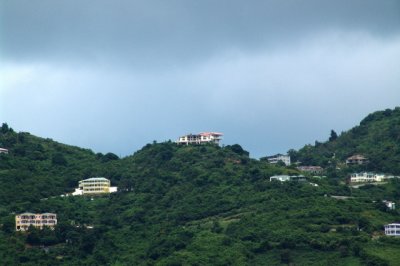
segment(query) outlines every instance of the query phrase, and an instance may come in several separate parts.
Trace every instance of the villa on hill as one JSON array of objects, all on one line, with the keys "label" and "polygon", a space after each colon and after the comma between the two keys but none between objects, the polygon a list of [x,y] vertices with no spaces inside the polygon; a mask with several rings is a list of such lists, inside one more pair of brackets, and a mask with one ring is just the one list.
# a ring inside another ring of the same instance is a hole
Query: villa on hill
[{"label": "villa on hill", "polygon": [[8,154],[8,149],[2,148],[0,148],[0,154],[3,153],[4,154]]},{"label": "villa on hill", "polygon": [[111,187],[111,185],[110,180],[107,179],[103,177],[95,177],[91,178],[79,181],[79,186],[72,194],[73,196],[78,195],[96,195],[107,194],[117,192],[117,187]]},{"label": "villa on hill", "polygon": [[297,169],[303,172],[306,172],[312,174],[320,174],[322,173],[324,169],[322,167],[318,166],[300,166],[298,167],[297,168]]},{"label": "villa on hill", "polygon": [[222,133],[214,132],[201,132],[203,133],[194,134],[190,134],[179,137],[179,139],[175,142],[178,144],[188,145],[191,144],[198,144],[213,143],[218,144],[221,140],[223,135]]},{"label": "villa on hill", "polygon": [[398,178],[397,176],[390,176],[383,174],[378,174],[370,172],[362,172],[360,173],[354,173],[349,176],[349,181],[352,183],[357,183],[376,182],[381,182],[389,179]]},{"label": "villa on hill", "polygon": [[349,165],[363,165],[367,163],[368,161],[368,159],[362,155],[359,155],[357,154],[347,158],[346,160],[346,164]]},{"label": "villa on hill", "polygon": [[21,213],[23,214],[16,215],[15,218],[16,231],[26,231],[28,230],[30,226],[32,226],[39,229],[43,229],[46,226],[51,228],[54,229],[54,227],[57,223],[57,215],[53,213]]},{"label": "villa on hill", "polygon": [[289,155],[277,154],[275,155],[264,157],[269,163],[274,164],[279,163],[277,162],[281,161],[287,166],[289,166],[291,164],[291,160]]},{"label": "villa on hill", "polygon": [[390,224],[384,225],[385,231],[385,235],[390,236],[395,236],[399,237],[400,235],[400,223],[392,223]]}]

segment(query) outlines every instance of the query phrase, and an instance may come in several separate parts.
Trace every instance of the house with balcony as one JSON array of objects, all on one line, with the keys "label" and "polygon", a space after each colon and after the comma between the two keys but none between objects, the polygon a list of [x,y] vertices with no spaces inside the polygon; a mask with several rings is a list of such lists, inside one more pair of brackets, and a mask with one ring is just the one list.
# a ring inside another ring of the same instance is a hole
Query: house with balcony
[{"label": "house with balcony", "polygon": [[390,236],[394,236],[399,237],[400,235],[400,223],[392,223],[390,224],[384,225],[385,231],[385,235]]},{"label": "house with balcony", "polygon": [[186,145],[197,144],[201,144],[210,143],[219,144],[222,139],[223,134],[222,133],[214,132],[200,132],[202,133],[194,134],[190,134],[179,137],[179,139],[175,142],[178,144]]},{"label": "house with balcony", "polygon": [[72,194],[73,196],[80,195],[96,195],[107,194],[117,192],[117,187],[112,187],[109,179],[102,177],[95,177],[91,178],[79,181],[79,186]]},{"label": "house with balcony", "polygon": [[291,160],[289,155],[277,154],[275,155],[269,156],[262,158],[265,159],[270,163],[273,164],[279,163],[277,162],[281,161],[287,166],[289,166],[291,164]]},{"label": "house with balcony", "polygon": [[44,227],[48,227],[52,229],[54,229],[54,228],[57,223],[57,215],[54,213],[31,213],[27,212],[25,213],[19,214],[15,216],[15,221],[16,231],[26,231],[28,230],[30,226],[32,226],[39,229],[43,229]]},{"label": "house with balcony", "polygon": [[360,183],[377,182],[381,182],[389,178],[383,174],[378,174],[370,172],[362,172],[360,173],[354,173],[350,175],[350,179],[349,177],[351,183]]}]

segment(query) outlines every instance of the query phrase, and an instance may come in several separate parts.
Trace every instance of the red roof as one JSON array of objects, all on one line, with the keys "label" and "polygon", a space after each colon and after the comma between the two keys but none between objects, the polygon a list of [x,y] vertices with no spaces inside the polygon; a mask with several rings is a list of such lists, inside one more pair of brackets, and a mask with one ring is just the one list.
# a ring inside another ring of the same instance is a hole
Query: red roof
[{"label": "red roof", "polygon": [[208,136],[212,135],[216,136],[220,136],[224,135],[222,133],[214,132],[202,132],[200,133],[199,134],[199,135],[204,136]]}]

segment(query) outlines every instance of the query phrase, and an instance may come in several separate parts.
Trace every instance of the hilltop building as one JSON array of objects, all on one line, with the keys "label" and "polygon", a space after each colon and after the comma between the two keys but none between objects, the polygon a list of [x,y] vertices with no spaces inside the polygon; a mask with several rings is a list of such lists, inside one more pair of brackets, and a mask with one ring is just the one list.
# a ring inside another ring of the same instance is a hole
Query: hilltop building
[{"label": "hilltop building", "polygon": [[29,228],[29,226],[33,226],[39,229],[43,229],[44,226],[47,226],[53,229],[54,227],[57,223],[57,215],[53,213],[44,213],[40,214],[30,213],[23,213],[15,216],[16,231],[27,231]]},{"label": "hilltop building", "polygon": [[79,188],[75,189],[75,192],[72,193],[72,195],[93,195],[106,194],[110,193],[117,192],[117,187],[111,187],[110,180],[107,179],[103,177],[94,177],[92,178],[91,178],[79,181]]},{"label": "hilltop building", "polygon": [[385,230],[385,235],[390,236],[400,236],[400,223],[392,223],[384,226]]},{"label": "hilltop building", "polygon": [[0,148],[0,155],[1,153],[8,154],[8,149],[2,148]]},{"label": "hilltop building", "polygon": [[347,158],[346,163],[348,165],[363,165],[367,163],[368,161],[369,160],[365,157],[361,155],[354,155],[352,156]]},{"label": "hilltop building", "polygon": [[196,144],[213,143],[218,144],[221,140],[223,135],[222,133],[214,132],[201,132],[203,133],[195,134],[190,134],[179,137],[179,139],[175,143],[187,145],[192,144]]},{"label": "hilltop building", "polygon": [[270,156],[265,157],[269,163],[274,164],[279,163],[277,162],[281,161],[287,166],[289,166],[291,163],[290,157],[289,155],[277,154],[276,155]]},{"label": "hilltop building", "polygon": [[297,168],[297,169],[303,172],[306,172],[312,174],[322,174],[322,173],[324,169],[322,167],[318,166],[300,166],[298,167]]}]

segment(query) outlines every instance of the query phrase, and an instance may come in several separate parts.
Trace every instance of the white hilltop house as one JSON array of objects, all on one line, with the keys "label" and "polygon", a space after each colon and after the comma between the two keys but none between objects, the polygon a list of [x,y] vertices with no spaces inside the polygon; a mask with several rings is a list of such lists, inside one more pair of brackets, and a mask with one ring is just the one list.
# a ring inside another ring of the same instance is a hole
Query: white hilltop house
[{"label": "white hilltop house", "polygon": [[1,153],[8,154],[8,149],[2,148],[0,148],[0,155]]},{"label": "white hilltop house", "polygon": [[279,163],[277,162],[281,161],[287,166],[289,166],[291,163],[291,159],[289,155],[277,154],[276,155],[268,156],[266,158],[269,163],[274,164]]},{"label": "white hilltop house", "polygon": [[179,137],[179,139],[175,142],[178,144],[188,145],[193,144],[198,144],[213,143],[218,144],[221,140],[223,135],[222,133],[214,132],[200,132],[202,133],[194,134],[190,134]]},{"label": "white hilltop house", "polygon": [[117,187],[111,187],[110,180],[107,179],[103,177],[94,177],[92,178],[91,178],[79,181],[79,187],[74,190],[76,191],[72,193],[73,196],[80,195],[96,195],[107,194],[117,192]]},{"label": "white hilltop house", "polygon": [[384,225],[385,231],[385,235],[390,236],[395,236],[399,237],[400,235],[400,223],[392,223],[390,224]]},{"label": "white hilltop house", "polygon": [[395,178],[392,176],[387,176],[383,174],[378,174],[370,172],[362,172],[360,173],[354,173],[350,175],[350,182],[353,183],[375,182],[381,182],[386,180],[390,178]]}]

